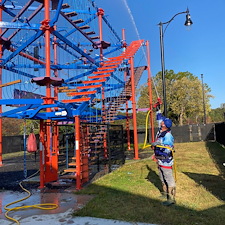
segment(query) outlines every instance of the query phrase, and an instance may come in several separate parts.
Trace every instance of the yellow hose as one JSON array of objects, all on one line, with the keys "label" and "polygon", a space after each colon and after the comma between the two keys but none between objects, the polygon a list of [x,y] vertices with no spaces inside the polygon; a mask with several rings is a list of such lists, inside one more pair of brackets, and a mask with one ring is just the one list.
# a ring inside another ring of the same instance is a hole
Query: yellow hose
[{"label": "yellow hose", "polygon": [[[39,204],[23,206],[16,207],[12,208],[8,208],[9,206],[25,200],[29,198],[31,195],[31,193],[26,189],[22,186],[22,180],[19,184],[19,185],[22,189],[23,190],[29,194],[27,196],[23,198],[8,204],[4,206],[5,211],[6,209],[5,217],[8,219],[13,221],[19,225],[20,225],[20,222],[17,220],[9,216],[8,213],[12,211],[16,211],[23,210],[27,209],[34,208],[45,210],[52,210],[58,208],[58,206],[57,204],[49,203]],[[26,179],[28,179],[32,177],[38,173],[40,171],[38,171],[32,175],[31,176]]]},{"label": "yellow hose", "polygon": [[143,149],[152,146],[150,145],[146,145],[147,143],[148,129],[148,120],[150,112],[150,110],[149,110],[146,116],[146,124],[145,128],[146,126],[145,133],[145,138],[144,142]]}]

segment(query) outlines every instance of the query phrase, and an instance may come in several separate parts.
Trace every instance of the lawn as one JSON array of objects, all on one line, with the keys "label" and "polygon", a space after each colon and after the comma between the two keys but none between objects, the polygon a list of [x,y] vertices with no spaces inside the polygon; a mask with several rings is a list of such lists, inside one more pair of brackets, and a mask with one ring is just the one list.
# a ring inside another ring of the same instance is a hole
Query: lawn
[{"label": "lawn", "polygon": [[[159,197],[160,195],[161,185],[157,173],[157,168],[156,163],[149,158],[137,160],[127,160],[124,166],[102,177],[75,194],[89,194],[95,197],[83,208],[74,214],[74,216],[88,216],[137,222],[153,223],[163,225],[225,225],[225,168],[222,164],[225,160],[225,148],[218,143],[206,142],[193,142],[191,143],[176,143],[175,146],[176,173],[177,177],[177,187],[176,204],[168,207],[162,205],[162,201]],[[152,151],[148,149],[144,151]]]}]

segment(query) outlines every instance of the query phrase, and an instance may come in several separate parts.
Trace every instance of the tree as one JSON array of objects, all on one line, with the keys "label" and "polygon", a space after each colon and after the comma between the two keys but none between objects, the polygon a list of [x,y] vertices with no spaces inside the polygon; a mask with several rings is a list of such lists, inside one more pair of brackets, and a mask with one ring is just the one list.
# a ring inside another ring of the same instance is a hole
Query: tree
[{"label": "tree", "polygon": [[[180,72],[176,74],[173,70],[169,70],[171,71],[166,71],[166,90],[167,104],[168,116],[172,119],[175,124],[180,125],[191,123],[200,123],[202,120],[204,114],[203,109],[203,93],[201,81],[195,76],[189,72]],[[162,97],[162,85],[161,72],[156,74],[153,82],[156,92],[153,92],[153,102],[157,102],[157,92]],[[138,107],[143,107],[143,105],[149,105],[148,94],[148,88],[145,84],[139,89],[140,97],[138,103]],[[209,100],[212,96],[210,94],[210,89],[207,84],[204,84],[204,88],[205,106],[207,114],[210,110]]]},{"label": "tree", "polygon": [[225,109],[223,108],[215,108],[217,109],[212,109],[210,113],[209,114],[209,115],[211,122],[216,122],[216,123],[220,122],[224,122],[225,118]]},{"label": "tree", "polygon": [[2,118],[2,134],[3,136],[7,136],[20,135],[21,131],[21,126],[23,126],[23,120],[19,119],[9,118]]},{"label": "tree", "polygon": [[2,130],[3,136],[7,136],[22,135],[24,134],[24,126],[26,130],[26,134],[29,134],[32,129],[35,134],[39,133],[39,121],[33,120],[26,120],[26,123],[23,119],[7,118],[3,117],[2,120]]}]

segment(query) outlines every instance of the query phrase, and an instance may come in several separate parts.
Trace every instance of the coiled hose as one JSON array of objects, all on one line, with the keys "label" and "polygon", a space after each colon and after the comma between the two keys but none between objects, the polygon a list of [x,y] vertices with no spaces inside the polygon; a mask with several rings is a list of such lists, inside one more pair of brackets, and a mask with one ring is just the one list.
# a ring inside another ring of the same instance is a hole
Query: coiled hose
[{"label": "coiled hose", "polygon": [[[33,205],[21,206],[17,207],[9,208],[8,207],[19,202],[23,201],[27,199],[31,196],[31,193],[26,189],[22,186],[22,182],[23,182],[22,180],[19,184],[20,188],[29,194],[27,196],[23,198],[10,203],[4,206],[5,211],[6,209],[5,216],[6,218],[13,221],[19,225],[20,225],[20,222],[17,220],[9,216],[8,213],[14,211],[24,210],[34,208],[44,210],[52,210],[58,208],[58,205],[56,204],[51,203],[37,204]],[[36,174],[40,172],[38,171],[32,175],[31,176],[26,179],[28,179],[36,175]]]}]

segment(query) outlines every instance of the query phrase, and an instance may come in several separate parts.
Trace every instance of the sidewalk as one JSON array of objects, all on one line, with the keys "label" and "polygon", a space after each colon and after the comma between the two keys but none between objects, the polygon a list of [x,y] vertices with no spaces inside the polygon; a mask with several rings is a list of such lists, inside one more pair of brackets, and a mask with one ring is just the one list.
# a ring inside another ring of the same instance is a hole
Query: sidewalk
[{"label": "sidewalk", "polygon": [[[66,212],[57,214],[39,215],[35,215],[19,220],[20,224],[23,225],[44,225],[48,224],[48,225],[52,224],[57,225],[69,225],[67,224],[74,225],[153,225],[155,224],[151,224],[136,222],[126,222],[117,220],[105,219],[90,217],[72,217],[73,210],[69,208]],[[12,221],[4,219],[0,219],[0,224],[3,225],[10,225],[15,224],[17,223],[12,223]],[[21,219],[18,217],[13,217],[16,219]]]}]

